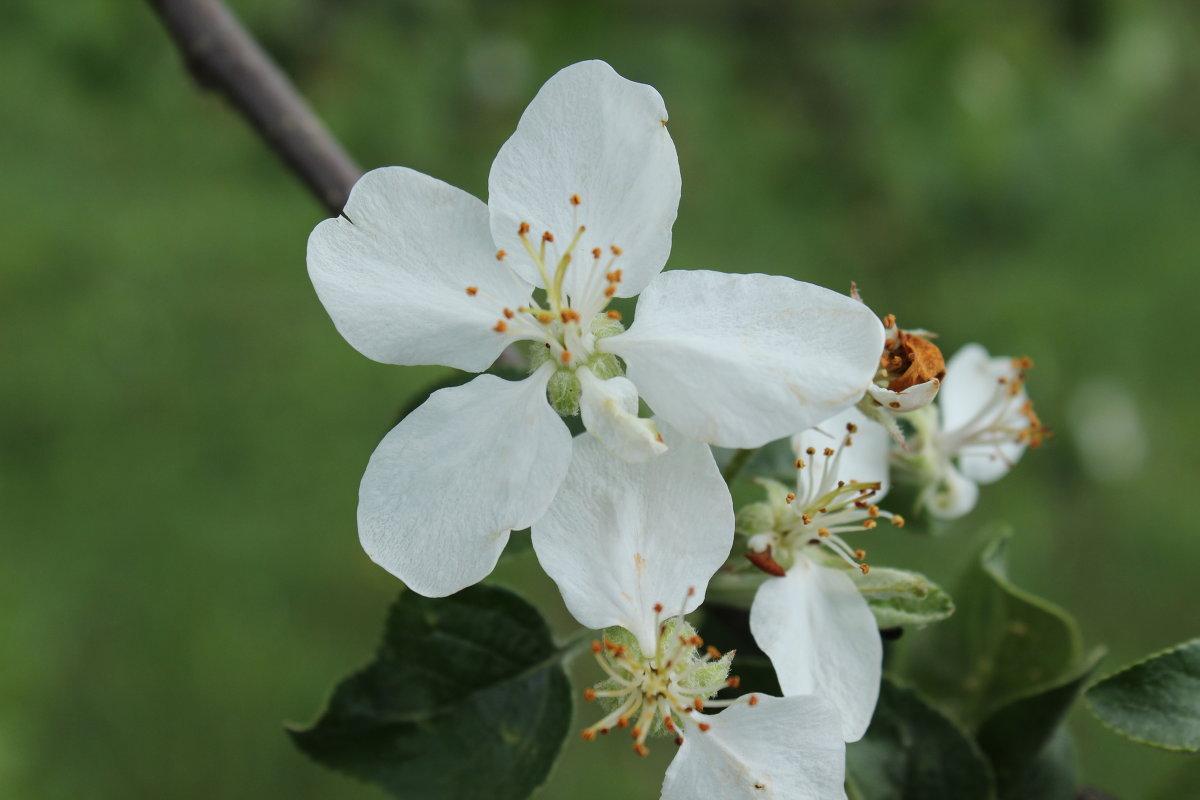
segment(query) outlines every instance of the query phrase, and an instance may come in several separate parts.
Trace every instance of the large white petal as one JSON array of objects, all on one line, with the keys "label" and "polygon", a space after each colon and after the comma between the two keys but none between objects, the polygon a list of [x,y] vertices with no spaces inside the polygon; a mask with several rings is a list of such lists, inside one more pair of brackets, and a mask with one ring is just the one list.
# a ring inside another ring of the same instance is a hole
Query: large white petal
[{"label": "large white petal", "polygon": [[876,370],[884,339],[884,328],[867,306],[835,292],[780,276],[727,274],[709,271],[672,271],[660,274],[640,297],[633,326],[626,332],[599,342],[599,348],[621,355],[628,364],[628,375],[655,413],[690,437],[725,447],[750,448],[810,428],[859,400]]},{"label": "large white petal", "polygon": [[574,455],[566,479],[546,514],[532,526],[532,542],[540,563],[557,584],[570,611],[582,625],[595,629],[618,625],[632,632],[645,652],[652,652],[657,643],[653,605],[661,603],[667,614],[694,609],[702,602],[708,581],[729,555],[733,539],[733,514],[731,498],[707,445],[686,439],[665,425],[659,426],[670,449],[647,464],[631,464],[614,457],[592,435],[582,434],[574,440]]},{"label": "large white petal", "polygon": [[959,457],[959,468],[963,476],[977,483],[991,483],[1002,477],[1021,456],[1026,448],[1025,443],[1017,441],[1015,433],[1028,425],[1028,419],[1021,414],[1028,397],[1023,390],[1012,392],[1009,388],[1018,377],[1019,369],[1008,357],[991,357],[983,347],[977,344],[967,344],[949,360],[940,402],[943,437],[948,444],[964,438],[969,440],[972,432],[986,428],[1006,429],[1013,432],[1008,439],[998,432],[987,435],[995,442],[986,444],[967,444],[952,448]]},{"label": "large white petal", "polygon": [[[497,260],[488,225],[488,207],[471,195],[419,172],[398,166],[369,171],[355,184],[342,216],[322,221],[309,236],[307,260],[309,273],[318,295],[340,333],[358,350],[374,360],[403,365],[438,364],[473,371],[485,370],[515,337],[493,331],[505,305],[514,308],[527,303],[532,287],[518,280]],[[476,287],[477,295],[468,297],[466,287]]]},{"label": "large white petal", "polygon": [[616,456],[631,463],[640,463],[648,461],[666,450],[666,444],[653,421],[638,417],[639,404],[636,388],[627,378],[619,376],[604,380],[599,379],[585,366],[577,370],[582,392],[580,402],[582,420],[588,431],[600,441]]},{"label": "large white petal", "polygon": [[483,374],[462,386],[439,390],[389,432],[373,453],[361,483],[358,520],[361,543],[371,558],[420,594],[442,597],[477,582],[491,572],[512,530],[526,528],[543,514],[566,474],[571,455],[570,433],[544,397],[552,366],[520,382],[511,382]]},{"label": "large white petal", "polygon": [[[880,483],[880,488],[872,499],[877,503],[887,492],[890,485],[889,452],[892,440],[887,430],[867,417],[855,407],[851,407],[812,428],[791,438],[796,456],[806,462],[805,470],[810,468],[819,473],[825,469],[825,462],[831,458],[836,459],[836,467],[831,472],[830,480],[837,481],[868,483]],[[826,448],[833,448],[836,454],[831,457],[823,455]],[[850,434],[847,424],[855,426],[855,432]],[[811,455],[806,452],[810,446],[817,452]],[[844,445],[848,436],[852,445]]]},{"label": "large white petal", "polygon": [[850,577],[839,570],[818,565],[805,558],[799,558],[785,577],[767,579],[757,592],[751,610],[750,625],[756,642],[771,660],[785,696],[815,694],[829,700],[839,712],[845,742],[858,741],[866,731],[874,711],[880,687],[883,648],[873,614]]},{"label": "large white petal", "polygon": [[[1010,380],[1018,374],[1010,358],[992,358],[980,344],[968,344],[959,349],[946,365],[946,376],[942,383],[939,399],[942,429],[946,431],[955,431],[979,421],[981,412],[994,405],[1003,389],[999,384],[1000,379]],[[991,419],[993,413],[985,415]]]},{"label": "large white petal", "polygon": [[[624,252],[615,265],[624,271],[619,296],[636,295],[667,261],[680,194],[680,172],[675,148],[666,128],[667,113],[660,94],[652,87],[626,80],[602,61],[587,61],[567,67],[547,81],[525,111],[513,136],[503,145],[493,164],[489,180],[490,227],[497,246],[508,250],[513,265],[531,282],[542,283],[516,236],[520,222],[530,223],[534,240],[547,230],[557,238],[550,252],[561,253],[580,224],[586,227],[567,277],[567,289],[575,296],[595,264],[588,251],[599,246],[606,254],[614,244]],[[569,200],[577,194],[581,202],[576,208]]]},{"label": "large white petal", "polygon": [[707,732],[697,730],[695,715],[686,716],[688,727],[682,746],[665,773],[661,800],[844,800],[845,754],[837,712],[830,704],[817,696],[770,697],[760,695],[756,706],[738,703],[717,714],[701,718],[711,726]]}]

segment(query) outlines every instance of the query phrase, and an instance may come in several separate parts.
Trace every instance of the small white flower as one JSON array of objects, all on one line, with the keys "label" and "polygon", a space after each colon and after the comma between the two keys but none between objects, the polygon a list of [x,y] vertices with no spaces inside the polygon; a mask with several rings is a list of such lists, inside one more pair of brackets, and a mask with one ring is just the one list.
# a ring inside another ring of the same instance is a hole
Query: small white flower
[{"label": "small white flower", "polygon": [[905,416],[916,432],[907,452],[898,451],[892,456],[896,465],[922,486],[918,503],[936,517],[951,519],[966,515],[976,504],[980,485],[998,481],[1019,459],[1027,447],[1037,447],[1050,434],[1038,418],[1024,389],[1025,371],[1032,365],[1029,360],[990,356],[982,346],[969,343],[951,357],[937,404]]},{"label": "small white flower", "polygon": [[[850,575],[868,572],[864,551],[851,549],[841,534],[874,529],[881,520],[901,527],[903,519],[875,505],[887,491],[889,435],[853,408],[819,426],[793,438],[798,475],[794,493],[779,484],[767,483],[769,502],[755,505],[742,521],[743,532],[750,534],[748,559],[771,575],[757,590],[751,609],[750,624],[756,642],[770,658],[785,696],[816,694],[828,699],[839,713],[846,742],[860,740],[869,725],[878,696],[882,662],[882,646],[874,616]],[[760,530],[745,530],[749,521]]]},{"label": "small white flower", "polygon": [[[664,777],[663,800],[779,798],[793,800],[844,798],[844,744],[836,708],[817,695],[776,698],[754,694],[728,700],[714,699],[719,691],[738,682],[728,676],[733,654],[708,648],[682,616],[701,604],[708,581],[727,557],[733,538],[733,510],[725,485],[707,446],[684,438],[664,423],[662,429],[670,449],[652,464],[629,464],[610,457],[593,437],[578,436],[569,473],[547,514],[532,526],[533,544],[540,562],[558,585],[572,614],[586,627],[605,630],[603,639],[592,644],[596,662],[607,679],[584,693],[585,699],[604,705],[601,718],[582,732],[589,742],[602,733],[629,732],[635,752],[645,756],[650,736],[672,737],[680,749]],[[718,715],[704,712],[724,708]]]},{"label": "small white flower", "polygon": [[[571,449],[569,432],[558,414],[580,413],[589,432],[626,461],[646,461],[665,449],[653,423],[637,416],[639,396],[688,437],[729,447],[753,447],[813,424],[855,401],[871,377],[883,329],[862,305],[830,291],[782,277],[697,271],[660,273],[668,256],[680,192],[679,168],[662,99],[653,88],[625,80],[604,63],[592,60],[563,69],[542,87],[491,167],[488,204],[428,176],[398,166],[371,171],[355,185],[343,216],[320,223],[309,239],[308,266],[315,288],[338,329],[355,348],[375,360],[397,364],[439,364],[472,371],[484,371],[510,343],[530,341],[536,368],[528,379],[514,383],[487,376],[435,393],[384,438],[370,460],[360,489],[359,535],[369,556],[423,595],[444,596],[489,574],[511,532],[541,517],[566,474]],[[640,293],[636,322],[626,332],[608,302]]]}]

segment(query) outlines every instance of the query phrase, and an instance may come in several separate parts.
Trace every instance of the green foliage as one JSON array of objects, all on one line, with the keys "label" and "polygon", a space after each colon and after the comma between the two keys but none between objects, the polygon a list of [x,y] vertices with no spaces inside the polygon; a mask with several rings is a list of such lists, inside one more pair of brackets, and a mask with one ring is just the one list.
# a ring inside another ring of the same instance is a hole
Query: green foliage
[{"label": "green foliage", "polygon": [[883,629],[907,625],[918,625],[942,620],[954,613],[955,607],[950,595],[920,573],[897,569],[874,567],[867,575],[856,576],[855,581],[875,616],[879,627]]},{"label": "green foliage", "polygon": [[1082,647],[1077,625],[1065,611],[1012,585],[1005,573],[1005,553],[1009,534],[1002,534],[989,541],[977,562],[969,569],[955,595],[958,612],[946,622],[933,628],[918,646],[910,649],[903,671],[928,697],[952,710],[966,724],[975,727],[997,709],[1022,696],[1053,683],[1077,668]]},{"label": "green foliage", "polygon": [[1105,651],[1099,647],[1082,661],[1077,668],[1061,679],[1017,699],[998,709],[983,722],[977,734],[979,744],[992,763],[1001,797],[1016,800],[1024,798],[1061,796],[1053,793],[1037,794],[1033,787],[1059,785],[1063,781],[1050,779],[1074,771],[1070,761],[1062,757],[1067,746],[1059,738],[1067,715]]},{"label": "green foliage", "polygon": [[1176,647],[1151,656],[1103,679],[1087,690],[1086,697],[1094,713],[1113,730],[1135,741],[1163,749],[1193,751],[1200,750],[1200,639],[1194,639]]},{"label": "green foliage", "polygon": [[857,800],[904,800],[911,797],[926,800],[990,800],[996,797],[990,766],[966,731],[920,698],[917,693],[885,679],[870,728],[862,740],[847,746],[848,795]]},{"label": "green foliage", "polygon": [[525,798],[544,781],[558,754],[571,719],[571,693],[559,652],[538,610],[507,590],[478,584],[446,598],[430,599],[405,591],[393,605],[375,661],[339,684],[326,709],[313,726],[289,730],[294,743],[308,755],[327,766],[378,784],[395,796],[448,800],[477,798],[485,781],[489,798],[516,800]]}]

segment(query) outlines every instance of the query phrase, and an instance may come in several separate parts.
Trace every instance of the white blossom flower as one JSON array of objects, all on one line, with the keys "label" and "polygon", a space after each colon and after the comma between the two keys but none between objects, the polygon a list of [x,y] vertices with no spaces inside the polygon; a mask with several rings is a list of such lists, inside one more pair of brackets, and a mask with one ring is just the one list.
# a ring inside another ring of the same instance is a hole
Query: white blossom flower
[{"label": "white blossom flower", "polygon": [[922,486],[918,503],[936,517],[951,519],[966,515],[977,502],[979,485],[997,481],[1015,464],[1027,447],[1038,447],[1049,433],[1038,418],[1024,388],[1026,370],[1033,365],[1029,360],[990,356],[982,346],[969,343],[950,359],[937,404],[905,416],[916,432],[907,451],[893,453],[894,464]]},{"label": "white blossom flower", "polygon": [[902,527],[903,519],[875,505],[888,490],[888,433],[854,408],[793,439],[798,477],[794,493],[782,485],[767,481],[768,502],[747,507],[739,516],[739,530],[750,535],[748,559],[771,576],[759,588],[752,603],[750,621],[755,641],[770,658],[785,696],[816,694],[828,699],[839,712],[845,742],[860,740],[869,725],[877,701],[881,677],[882,645],[874,617],[852,577],[868,571],[864,551],[850,548],[841,534],[874,529],[881,520]]},{"label": "white blossom flower", "polygon": [[651,736],[673,737],[680,749],[666,773],[662,793],[664,800],[718,797],[727,800],[773,797],[785,800],[844,798],[844,747],[836,708],[817,695],[776,698],[754,694],[732,699],[712,699],[721,690],[738,682],[728,675],[733,655],[707,647],[683,616],[701,604],[708,581],[727,556],[733,539],[733,508],[708,446],[688,440],[665,424],[661,427],[670,449],[652,464],[631,464],[612,458],[594,438],[582,434],[574,440],[575,453],[566,480],[545,516],[532,526],[533,545],[541,563],[558,585],[571,612],[587,628],[605,629],[602,639],[593,643],[594,658],[607,679],[585,691],[585,699],[605,706],[600,719],[582,732],[585,741],[615,730],[629,730],[635,752],[645,756]]},{"label": "white blossom flower", "polygon": [[[314,286],[339,331],[355,348],[375,360],[397,364],[435,364],[482,372],[513,342],[531,341],[535,369],[525,381],[510,382],[487,376],[435,393],[385,437],[371,457],[360,489],[359,528],[362,545],[373,559],[422,594],[440,597],[477,581],[491,571],[512,530],[529,526],[545,512],[568,468],[571,438],[559,416],[580,413],[587,430],[620,458],[635,462],[652,458],[665,448],[652,421],[638,417],[639,397],[689,437],[730,447],[753,447],[811,425],[855,401],[869,381],[883,336],[881,326],[862,305],[830,291],[782,277],[697,271],[660,273],[668,256],[680,189],[678,163],[661,98],[653,88],[622,79],[606,64],[592,60],[563,69],[542,87],[491,167],[488,203],[423,174],[397,167],[370,171],[355,185],[343,216],[320,223],[309,239],[308,264]],[[636,321],[626,332],[609,300],[640,294]]]}]

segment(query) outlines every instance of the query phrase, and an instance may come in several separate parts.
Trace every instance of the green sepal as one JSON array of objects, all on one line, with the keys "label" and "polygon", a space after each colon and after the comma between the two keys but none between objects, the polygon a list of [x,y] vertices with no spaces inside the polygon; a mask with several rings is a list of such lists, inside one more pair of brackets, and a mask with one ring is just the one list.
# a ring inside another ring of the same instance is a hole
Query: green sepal
[{"label": "green sepal", "polygon": [[478,796],[480,784],[486,785],[489,799],[522,800],[544,781],[557,757],[571,720],[571,693],[559,651],[538,611],[513,593],[497,587],[477,585],[445,598],[426,598],[405,590],[393,605],[374,662],[340,682],[324,710],[312,726],[287,729],[294,744],[313,759],[329,767],[377,785],[397,797],[447,800]]},{"label": "green sepal", "polygon": [[870,726],[863,739],[846,747],[848,795],[865,800],[897,800],[903,798],[919,798],[923,800],[993,800],[996,796],[994,782],[988,762],[968,734],[955,723],[926,702],[914,691],[900,686],[885,678]]},{"label": "green sepal", "polygon": [[1134,741],[1161,749],[1194,752],[1200,749],[1200,637],[1148,657],[1100,680],[1086,691],[1086,698],[1093,713],[1113,731]]},{"label": "green sepal", "polygon": [[949,594],[922,574],[901,569],[872,567],[868,574],[854,576],[855,584],[866,600],[880,628],[885,629],[908,625],[921,625],[945,619],[954,613],[955,605]]}]

